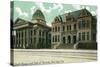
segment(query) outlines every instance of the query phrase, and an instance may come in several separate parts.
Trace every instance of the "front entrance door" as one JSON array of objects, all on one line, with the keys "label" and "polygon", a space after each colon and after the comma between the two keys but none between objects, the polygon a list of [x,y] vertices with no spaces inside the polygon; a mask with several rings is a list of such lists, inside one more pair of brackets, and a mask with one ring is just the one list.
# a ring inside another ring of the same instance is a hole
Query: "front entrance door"
[{"label": "front entrance door", "polygon": [[73,36],[73,43],[76,43],[76,36]]}]

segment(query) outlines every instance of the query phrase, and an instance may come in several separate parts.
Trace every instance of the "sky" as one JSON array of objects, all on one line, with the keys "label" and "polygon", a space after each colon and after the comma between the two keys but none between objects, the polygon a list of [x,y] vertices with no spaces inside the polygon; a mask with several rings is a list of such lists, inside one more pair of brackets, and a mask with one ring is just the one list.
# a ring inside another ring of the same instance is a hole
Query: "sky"
[{"label": "sky", "polygon": [[12,6],[14,6],[13,13],[13,21],[15,21],[18,17],[26,20],[31,20],[32,18],[32,16],[37,9],[40,9],[43,13],[45,17],[46,21],[46,22],[50,27],[51,25],[51,24],[54,18],[55,17],[59,15],[63,15],[62,14],[74,11],[79,10],[85,8],[93,14],[91,15],[98,15],[96,14],[97,12],[97,7],[92,5],[83,5],[73,4],[69,4],[55,3],[40,2],[26,1],[14,1],[14,5]]}]

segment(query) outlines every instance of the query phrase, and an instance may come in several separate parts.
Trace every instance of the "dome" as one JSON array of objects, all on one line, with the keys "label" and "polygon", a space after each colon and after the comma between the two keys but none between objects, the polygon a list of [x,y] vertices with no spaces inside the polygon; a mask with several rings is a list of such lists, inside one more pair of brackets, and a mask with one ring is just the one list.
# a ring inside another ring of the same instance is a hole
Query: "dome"
[{"label": "dome", "polygon": [[40,19],[45,21],[45,18],[41,10],[37,9],[33,15],[32,18],[32,20]]}]

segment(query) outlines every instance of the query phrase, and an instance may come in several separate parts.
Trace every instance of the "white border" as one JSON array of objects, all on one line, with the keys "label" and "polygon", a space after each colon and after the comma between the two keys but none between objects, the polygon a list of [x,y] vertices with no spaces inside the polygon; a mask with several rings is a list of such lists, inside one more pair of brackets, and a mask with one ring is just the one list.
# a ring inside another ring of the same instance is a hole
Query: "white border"
[{"label": "white border", "polygon": [[[10,21],[9,23],[10,19],[10,0],[0,0],[0,67],[11,67],[10,64]],[[100,4],[99,0],[27,0],[29,1],[42,2],[57,3],[73,4],[77,4],[88,5],[97,5],[98,7],[98,20],[97,29],[98,30],[97,33],[98,31],[97,36],[98,34],[97,38],[98,44],[99,45],[100,45],[100,19],[99,20],[100,16],[100,5],[98,4]],[[82,63],[75,63],[61,64],[57,64],[51,65],[53,64],[49,65],[42,65],[42,67],[48,67],[46,66],[50,67],[52,66],[53,67],[61,67],[65,66],[70,67],[76,67],[74,66],[80,67],[84,67],[89,66],[94,67],[94,66],[98,67],[99,66],[100,58],[100,49],[99,50],[98,52],[99,58],[98,56],[99,61],[98,62],[94,62]],[[99,46],[97,47],[100,48]],[[29,67],[31,66],[26,66]],[[39,66],[41,66],[40,64]]]}]

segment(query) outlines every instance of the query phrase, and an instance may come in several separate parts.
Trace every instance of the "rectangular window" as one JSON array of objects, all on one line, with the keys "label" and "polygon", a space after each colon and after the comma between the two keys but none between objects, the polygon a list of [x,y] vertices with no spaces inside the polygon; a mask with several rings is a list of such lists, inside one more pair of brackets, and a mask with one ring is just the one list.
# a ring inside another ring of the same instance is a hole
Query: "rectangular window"
[{"label": "rectangular window", "polygon": [[55,32],[57,32],[57,27],[55,27]]},{"label": "rectangular window", "polygon": [[65,30],[65,26],[63,26],[63,33]]},{"label": "rectangular window", "polygon": [[89,40],[89,32],[87,32],[87,40]]},{"label": "rectangular window", "polygon": [[69,27],[71,32],[71,25]]},{"label": "rectangular window", "polygon": [[93,33],[93,40],[96,41],[96,33]]},{"label": "rectangular window", "polygon": [[76,24],[74,24],[74,30],[76,30]]},{"label": "rectangular window", "polygon": [[79,42],[81,39],[81,33],[79,33]]},{"label": "rectangular window", "polygon": [[58,32],[60,32],[60,27],[58,27]]},{"label": "rectangular window", "polygon": [[85,32],[82,32],[82,40],[85,40]]},{"label": "rectangular window", "polygon": [[85,20],[82,20],[82,28],[85,28]]},{"label": "rectangular window", "polygon": [[89,20],[87,20],[86,24],[86,28],[89,28],[90,27],[89,22]]},{"label": "rectangular window", "polygon": [[57,42],[57,35],[55,35],[55,42]]},{"label": "rectangular window", "polygon": [[53,42],[55,42],[54,39],[54,35],[53,38]]}]

